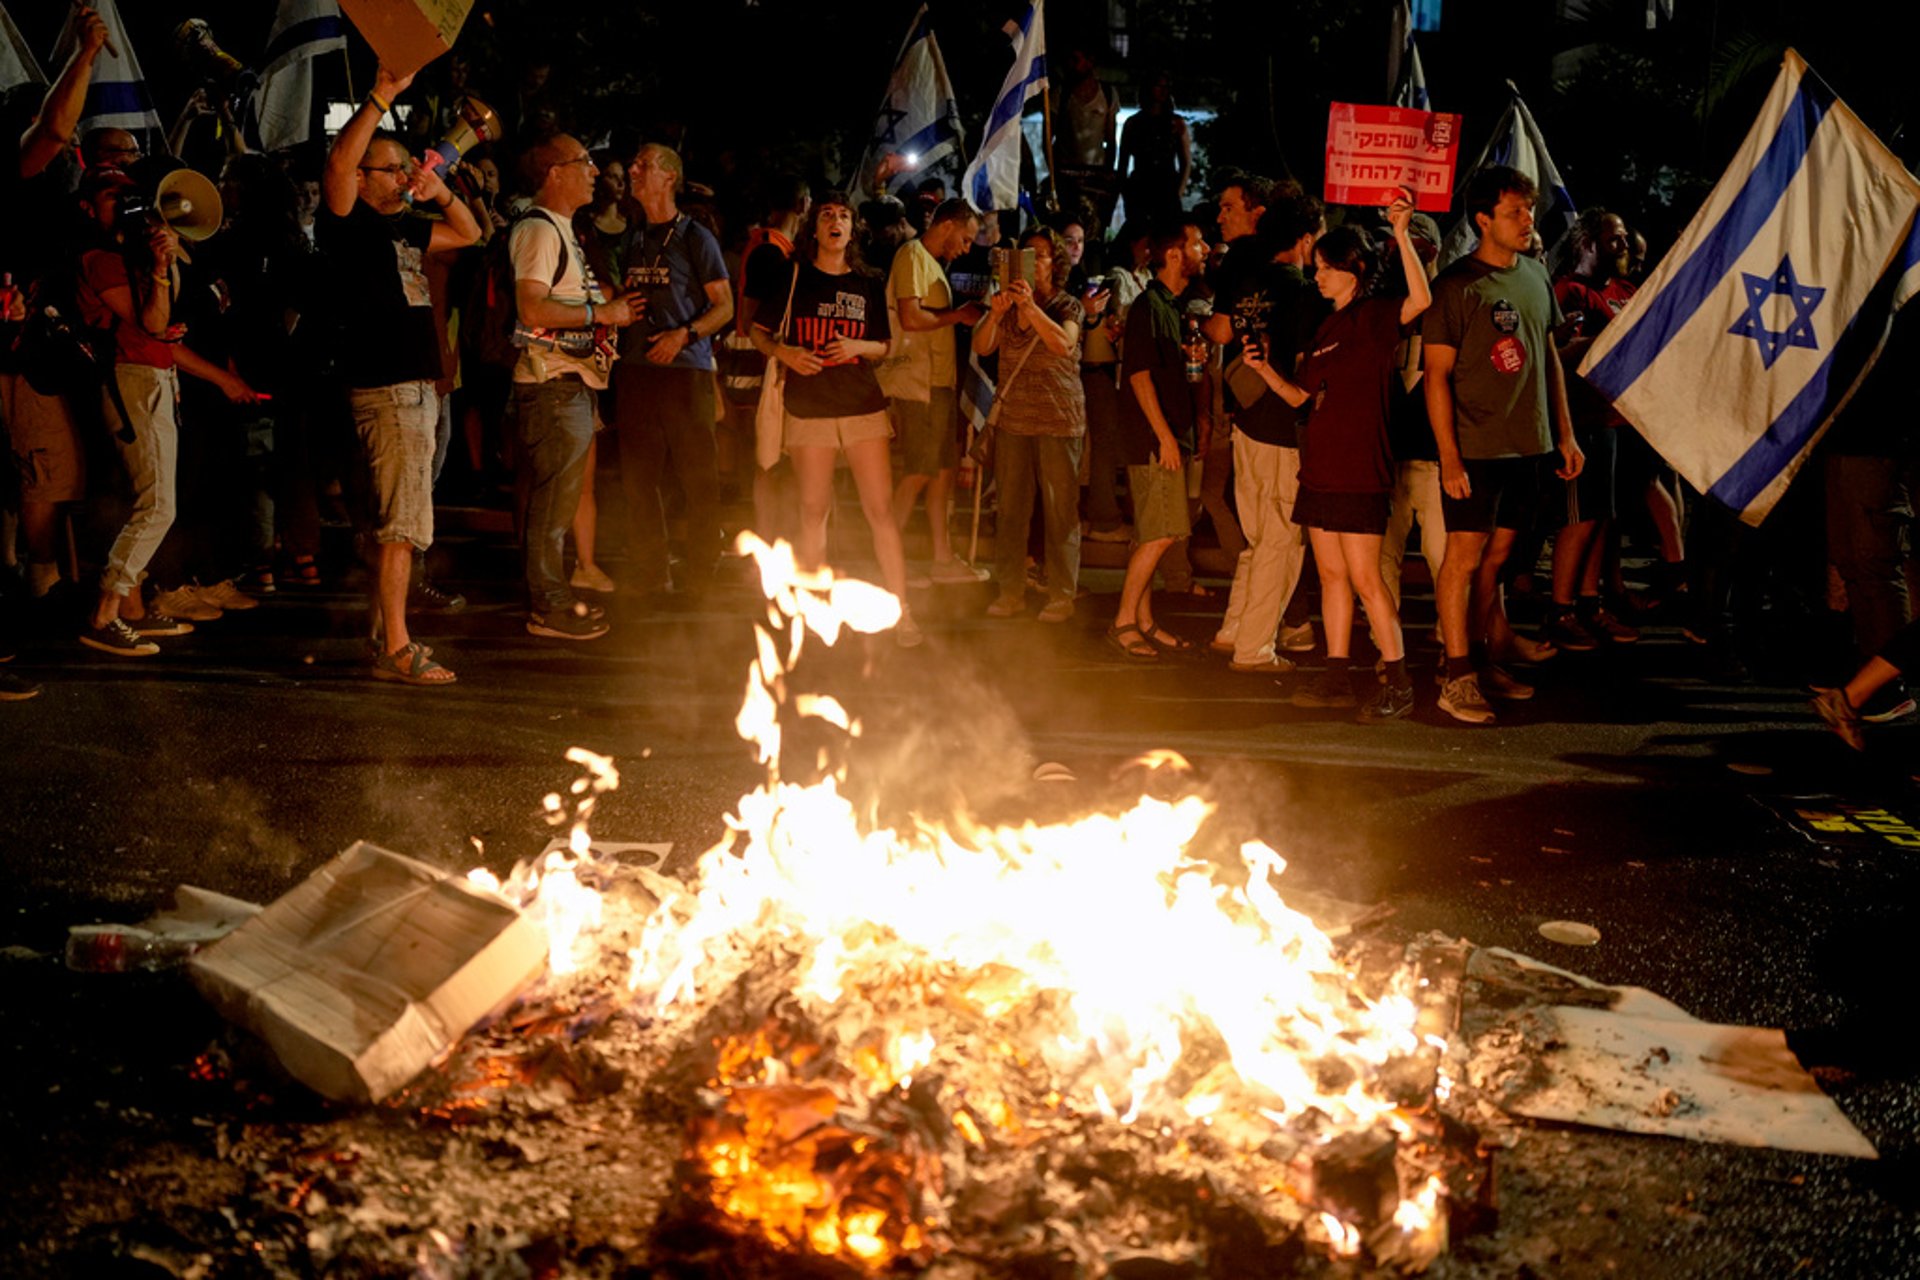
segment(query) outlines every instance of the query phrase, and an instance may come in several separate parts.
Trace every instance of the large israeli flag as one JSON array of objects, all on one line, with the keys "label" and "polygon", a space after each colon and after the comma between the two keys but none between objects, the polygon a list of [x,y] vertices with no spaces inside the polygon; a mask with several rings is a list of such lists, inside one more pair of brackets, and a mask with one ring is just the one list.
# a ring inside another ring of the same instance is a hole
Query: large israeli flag
[{"label": "large israeli flag", "polygon": [[924,4],[917,12],[902,45],[884,99],[876,116],[873,135],[857,172],[856,189],[864,195],[871,191],[876,169],[890,154],[902,157],[908,166],[888,181],[888,190],[898,193],[903,187],[931,176],[948,177],[950,188],[957,186],[964,162],[961,122],[957,102]]},{"label": "large israeli flag", "polygon": [[311,134],[313,112],[314,58],[324,53],[347,49],[344,21],[335,0],[281,0],[262,58],[261,83],[255,100],[260,146],[273,151],[305,142]]},{"label": "large israeli flag", "polygon": [[1047,90],[1042,0],[1032,0],[1019,18],[1005,28],[1016,47],[1015,59],[997,97],[983,133],[982,146],[963,178],[962,192],[979,211],[1010,210],[1018,208],[1021,134],[1020,118],[1028,99]]},{"label": "large israeli flag", "polygon": [[[92,6],[106,23],[111,48],[118,51],[117,55],[103,49],[95,61],[79,124],[82,133],[99,128],[114,128],[131,131],[163,129],[136,58],[113,0],[96,0]],[[78,43],[80,9],[74,6],[55,48],[51,64],[64,67]]]},{"label": "large israeli flag", "polygon": [[1756,525],[1765,517],[1828,425],[1879,355],[1895,312],[1920,288],[1920,184],[1791,49],[1765,106],[1728,171],[1647,283],[1600,335],[1579,369],[1688,481]]},{"label": "large israeli flag", "polygon": [[[1463,189],[1473,174],[1484,168],[1498,165],[1511,167],[1529,176],[1539,191],[1535,207],[1535,227],[1548,249],[1555,251],[1577,218],[1577,209],[1547,149],[1544,138],[1516,88],[1509,82],[1511,102],[1497,123],[1490,140],[1459,185]],[[1480,236],[1470,216],[1463,217],[1446,236],[1438,257],[1439,268],[1474,252]]]}]

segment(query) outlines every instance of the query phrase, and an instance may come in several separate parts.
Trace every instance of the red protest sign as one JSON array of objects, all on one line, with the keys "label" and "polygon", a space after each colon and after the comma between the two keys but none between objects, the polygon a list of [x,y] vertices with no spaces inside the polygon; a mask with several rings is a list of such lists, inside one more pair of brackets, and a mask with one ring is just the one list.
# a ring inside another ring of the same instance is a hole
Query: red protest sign
[{"label": "red protest sign", "polygon": [[1337,103],[1330,105],[1325,172],[1325,199],[1328,204],[1383,205],[1390,203],[1401,186],[1414,191],[1416,208],[1430,212],[1446,211],[1451,202],[1461,117],[1453,113],[1433,113],[1406,108]]}]

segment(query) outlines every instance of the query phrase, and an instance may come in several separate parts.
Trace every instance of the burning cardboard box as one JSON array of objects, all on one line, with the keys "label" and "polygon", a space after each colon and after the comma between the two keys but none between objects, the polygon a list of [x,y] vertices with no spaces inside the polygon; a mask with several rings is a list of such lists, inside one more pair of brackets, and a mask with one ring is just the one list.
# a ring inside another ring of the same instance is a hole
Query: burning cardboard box
[{"label": "burning cardboard box", "polygon": [[406,1083],[540,974],[546,961],[547,941],[541,926],[507,901],[451,873],[360,841],[231,934],[194,956],[188,968],[196,987],[226,1018],[262,1037],[289,1074],[325,1096],[344,1101],[378,1101]]}]

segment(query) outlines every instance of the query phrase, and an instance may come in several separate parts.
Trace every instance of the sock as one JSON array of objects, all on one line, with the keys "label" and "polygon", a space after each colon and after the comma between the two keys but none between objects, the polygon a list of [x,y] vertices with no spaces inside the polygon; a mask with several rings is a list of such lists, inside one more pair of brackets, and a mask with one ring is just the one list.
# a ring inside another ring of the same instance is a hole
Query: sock
[{"label": "sock", "polygon": [[37,599],[45,596],[48,592],[60,579],[59,567],[51,562],[29,561],[27,568],[27,579],[32,597]]},{"label": "sock", "polygon": [[1578,599],[1576,610],[1577,616],[1584,620],[1590,620],[1598,614],[1601,608],[1601,600],[1597,594],[1591,595],[1582,594]]},{"label": "sock", "polygon": [[1470,657],[1459,657],[1447,656],[1446,661],[1446,676],[1448,680],[1458,679],[1473,674],[1475,670],[1474,660]]},{"label": "sock", "polygon": [[1352,661],[1350,657],[1337,657],[1329,656],[1327,660],[1327,668],[1330,674],[1346,674],[1351,670]]},{"label": "sock", "polygon": [[[1485,641],[1470,643],[1468,656],[1466,660],[1470,665],[1470,669],[1480,669],[1489,665],[1489,653]],[[1449,665],[1453,662],[1453,658],[1449,658]]]},{"label": "sock", "polygon": [[1410,689],[1411,681],[1406,668],[1405,658],[1398,660],[1393,660],[1385,662],[1385,672],[1388,686],[1397,690]]},{"label": "sock", "polygon": [[1556,620],[1576,615],[1578,611],[1575,604],[1556,600],[1551,602],[1549,615],[1550,619]]}]

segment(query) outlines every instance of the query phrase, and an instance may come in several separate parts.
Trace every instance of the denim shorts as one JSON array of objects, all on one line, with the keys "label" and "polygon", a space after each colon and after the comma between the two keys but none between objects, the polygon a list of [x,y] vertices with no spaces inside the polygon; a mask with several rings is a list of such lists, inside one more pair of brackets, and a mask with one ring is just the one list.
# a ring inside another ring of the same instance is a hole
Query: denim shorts
[{"label": "denim shorts", "polygon": [[354,388],[349,391],[351,413],[369,471],[376,539],[381,543],[408,542],[421,551],[429,548],[433,538],[432,467],[439,414],[437,396],[431,382],[417,381],[372,388]]}]

